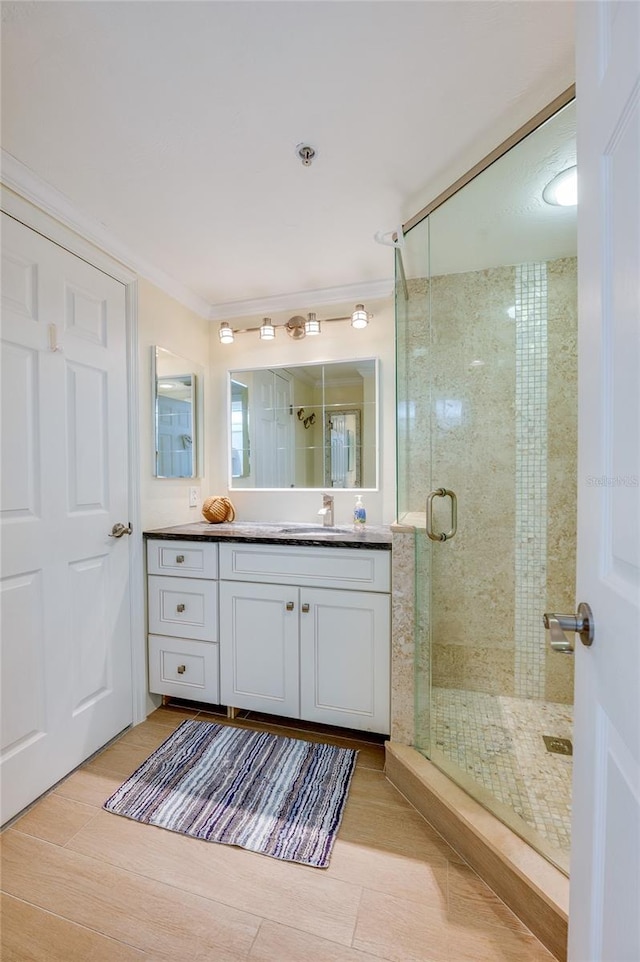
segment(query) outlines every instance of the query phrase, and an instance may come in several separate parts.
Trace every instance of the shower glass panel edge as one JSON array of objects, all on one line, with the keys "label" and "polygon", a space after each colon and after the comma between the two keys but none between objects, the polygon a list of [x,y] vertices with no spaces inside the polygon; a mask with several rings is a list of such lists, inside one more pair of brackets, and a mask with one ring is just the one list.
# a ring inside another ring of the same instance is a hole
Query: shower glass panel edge
[{"label": "shower glass panel edge", "polygon": [[425,514],[426,492],[431,490],[430,424],[431,396],[428,252],[429,226],[427,218],[405,235],[403,245],[395,251],[396,284],[395,288],[397,325],[396,348],[397,433],[397,519],[415,528],[414,551],[414,747],[427,757],[431,757],[431,663],[430,646],[431,576],[431,543],[425,533]]}]

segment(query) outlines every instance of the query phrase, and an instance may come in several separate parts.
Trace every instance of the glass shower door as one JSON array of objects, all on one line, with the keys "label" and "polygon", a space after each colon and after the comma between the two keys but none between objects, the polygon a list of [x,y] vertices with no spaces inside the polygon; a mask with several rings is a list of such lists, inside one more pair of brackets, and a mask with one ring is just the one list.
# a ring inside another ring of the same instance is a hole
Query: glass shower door
[{"label": "glass shower door", "polygon": [[[540,146],[523,141],[407,233],[400,253],[405,282],[398,284],[398,376],[399,518],[416,526],[415,705],[415,747],[562,869],[568,867],[571,773],[570,751],[572,730],[573,660],[550,652],[541,618],[549,599],[574,608],[577,385],[575,212],[536,215],[545,228],[520,234],[507,209],[495,214],[503,185],[544,158],[572,149],[572,116],[562,112],[528,138],[543,137]],[[456,495],[457,525],[452,524],[452,495]]]}]

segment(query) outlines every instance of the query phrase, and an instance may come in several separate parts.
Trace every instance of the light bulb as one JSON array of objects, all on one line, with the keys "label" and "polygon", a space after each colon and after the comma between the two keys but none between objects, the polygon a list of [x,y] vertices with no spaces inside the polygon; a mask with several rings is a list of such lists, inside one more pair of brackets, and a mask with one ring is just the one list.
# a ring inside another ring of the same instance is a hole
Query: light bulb
[{"label": "light bulb", "polygon": [[228,322],[221,322],[219,330],[219,339],[222,344],[228,344],[234,342],[234,331],[230,326]]},{"label": "light bulb", "polygon": [[307,319],[305,323],[305,333],[308,335],[318,335],[321,333],[321,329],[320,322],[317,318],[315,313],[309,313]]},{"label": "light bulb", "polygon": [[353,328],[360,329],[365,328],[368,324],[369,318],[363,304],[357,304],[351,318],[351,325]]},{"label": "light bulb", "polygon": [[573,166],[564,170],[553,178],[546,186],[543,191],[543,200],[550,205],[559,206],[575,206],[577,203],[577,167]]},{"label": "light bulb", "polygon": [[262,324],[260,328],[260,338],[266,340],[270,340],[275,338],[275,328],[272,323],[270,318],[264,318]]}]

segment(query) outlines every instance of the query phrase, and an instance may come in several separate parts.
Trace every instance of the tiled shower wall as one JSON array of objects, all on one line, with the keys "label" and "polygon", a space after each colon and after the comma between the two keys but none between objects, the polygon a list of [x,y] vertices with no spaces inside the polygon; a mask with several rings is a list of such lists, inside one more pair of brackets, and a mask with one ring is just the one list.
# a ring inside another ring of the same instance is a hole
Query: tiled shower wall
[{"label": "tiled shower wall", "polygon": [[[430,349],[433,420],[431,435],[431,465],[433,485],[452,489],[458,497],[458,534],[450,542],[432,545],[432,684],[436,686],[514,695],[514,609],[515,575],[514,560],[516,439],[514,410],[515,390],[515,342],[514,321],[515,267],[502,267],[431,278],[430,295],[433,324]],[[439,531],[447,524],[445,498],[435,502],[441,510],[434,518]]]},{"label": "tiled shower wall", "polygon": [[[405,396],[398,427],[401,461],[399,520],[423,519],[428,485],[452,487],[459,495],[459,537],[437,546],[429,583],[437,604],[422,617],[433,620],[433,652],[420,631],[416,681],[418,707],[427,695],[429,663],[434,686],[572,702],[573,674],[572,661],[551,652],[541,627],[542,611],[574,606],[577,388],[576,345],[576,258],[563,258],[540,265],[501,268],[409,281],[405,329],[399,338],[399,385]],[[430,339],[425,319],[429,305],[436,320]],[[546,309],[544,322],[540,310],[546,273]],[[427,430],[433,405],[434,431]],[[424,529],[415,534],[424,541]]]}]

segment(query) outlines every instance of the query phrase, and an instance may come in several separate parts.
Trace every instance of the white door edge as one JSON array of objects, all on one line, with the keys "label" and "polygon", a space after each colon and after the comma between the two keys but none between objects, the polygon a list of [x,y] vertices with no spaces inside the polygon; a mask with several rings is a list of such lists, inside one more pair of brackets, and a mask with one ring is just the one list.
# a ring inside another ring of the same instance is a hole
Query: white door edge
[{"label": "white door edge", "polygon": [[134,534],[127,538],[130,567],[130,609],[129,616],[131,636],[132,716],[134,725],[145,720],[147,699],[145,631],[144,620],[145,608],[143,542],[141,529],[140,484],[138,342],[138,285],[136,275],[105,252],[24,198],[1,185],[0,210],[125,285],[127,348],[128,422],[128,456],[129,516],[126,520],[132,524]]}]

